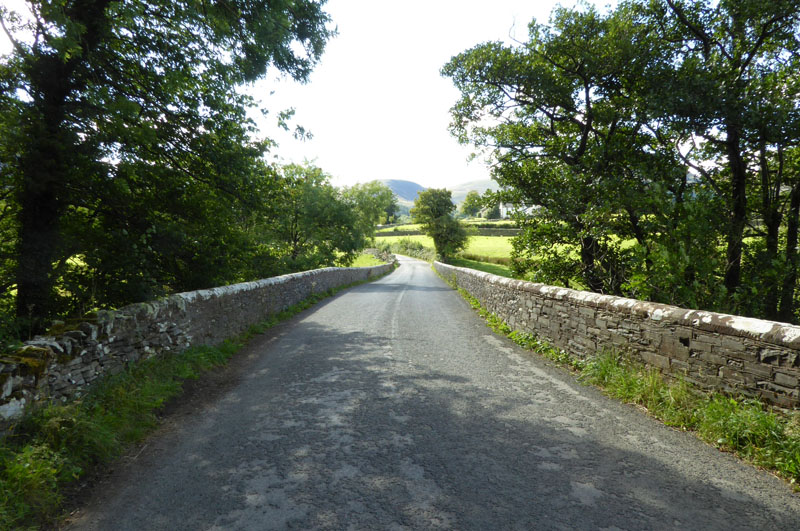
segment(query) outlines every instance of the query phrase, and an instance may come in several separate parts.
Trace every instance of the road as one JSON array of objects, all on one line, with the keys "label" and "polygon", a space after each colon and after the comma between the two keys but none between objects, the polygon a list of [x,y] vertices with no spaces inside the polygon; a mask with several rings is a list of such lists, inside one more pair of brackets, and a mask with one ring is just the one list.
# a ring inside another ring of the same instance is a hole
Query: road
[{"label": "road", "polygon": [[239,374],[229,388],[197,414],[179,416],[150,440],[141,453],[105,481],[73,521],[73,529],[141,530],[216,529],[462,529],[800,529],[800,499],[785,483],[708,446],[689,434],[666,428],[633,407],[613,402],[560,369],[492,333],[462,298],[439,279],[425,262],[402,258],[400,268],[381,280],[346,290],[271,330],[241,353]]}]

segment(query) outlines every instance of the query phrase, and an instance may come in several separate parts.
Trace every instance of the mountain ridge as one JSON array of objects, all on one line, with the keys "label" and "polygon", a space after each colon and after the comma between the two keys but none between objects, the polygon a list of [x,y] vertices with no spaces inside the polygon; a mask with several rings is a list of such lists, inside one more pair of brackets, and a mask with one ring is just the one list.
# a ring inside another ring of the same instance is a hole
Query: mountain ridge
[{"label": "mountain ridge", "polygon": [[[380,179],[379,182],[385,184],[394,192],[398,199],[398,203],[408,207],[412,206],[419,192],[429,189],[413,181],[394,179]],[[452,197],[453,203],[457,205],[463,202],[468,192],[474,190],[481,194],[490,189],[494,191],[498,190],[499,186],[494,180],[489,179],[469,181],[452,186],[446,186],[444,187],[452,192]]]}]

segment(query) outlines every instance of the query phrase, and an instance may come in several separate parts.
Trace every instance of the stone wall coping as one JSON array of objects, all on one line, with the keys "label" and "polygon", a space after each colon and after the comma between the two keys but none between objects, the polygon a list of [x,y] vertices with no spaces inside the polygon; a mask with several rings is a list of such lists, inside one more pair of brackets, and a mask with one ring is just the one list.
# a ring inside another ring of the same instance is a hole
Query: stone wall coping
[{"label": "stone wall coping", "polygon": [[435,266],[459,271],[465,274],[472,275],[492,284],[503,286],[509,289],[534,293],[544,298],[568,302],[576,305],[649,319],[663,324],[683,326],[723,334],[749,338],[794,349],[800,351],[800,326],[777,322],[701,310],[687,309],[669,305],[583,291],[520,280],[507,278],[476,270],[435,262]]},{"label": "stone wall coping", "polygon": [[373,266],[344,268],[330,267],[237,284],[176,294],[154,301],[131,304],[115,310],[102,310],[55,336],[36,336],[0,361],[0,436],[30,405],[53,399],[66,399],[81,393],[85,387],[104,374],[113,374],[124,369],[125,365],[161,354],[168,355],[178,353],[193,345],[215,344],[244,330],[249,326],[313,294],[393,271],[395,258],[391,256],[386,264]]},{"label": "stone wall coping", "polygon": [[361,267],[345,268],[330,267],[294,273],[252,281],[211,288],[173,294],[158,300],[127,305],[116,310],[102,310],[97,312],[97,319],[99,323],[112,322],[117,319],[138,315],[146,315],[157,316],[160,310],[174,304],[179,310],[185,310],[187,303],[192,303],[198,301],[205,301],[220,297],[233,295],[264,288],[270,286],[283,284],[308,277],[317,276],[340,269],[368,269],[384,267],[382,265]]}]

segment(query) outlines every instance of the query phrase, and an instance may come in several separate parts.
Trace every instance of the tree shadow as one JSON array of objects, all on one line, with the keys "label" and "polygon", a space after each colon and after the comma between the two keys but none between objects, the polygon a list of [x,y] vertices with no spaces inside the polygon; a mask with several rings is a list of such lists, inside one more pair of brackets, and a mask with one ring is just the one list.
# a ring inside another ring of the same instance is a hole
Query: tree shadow
[{"label": "tree shadow", "polygon": [[[714,467],[730,457],[701,451],[697,465],[709,472],[688,473],[674,466],[670,457],[676,450],[654,448],[652,454],[631,450],[592,429],[553,416],[553,397],[532,389],[530,403],[521,403],[519,393],[498,393],[498,383],[426,366],[405,357],[387,336],[336,330],[303,320],[285,336],[276,335],[262,345],[263,352],[242,382],[201,418],[190,419],[179,430],[157,441],[114,498],[105,502],[104,513],[88,516],[89,527],[123,529],[524,529],[757,529],[795,529],[800,515],[800,501],[788,494],[782,512],[741,491],[734,477],[727,484],[713,481]],[[599,418],[621,439],[637,435],[638,422]],[[760,477],[752,482],[755,487],[772,479]],[[747,469],[743,477],[761,474]]]}]

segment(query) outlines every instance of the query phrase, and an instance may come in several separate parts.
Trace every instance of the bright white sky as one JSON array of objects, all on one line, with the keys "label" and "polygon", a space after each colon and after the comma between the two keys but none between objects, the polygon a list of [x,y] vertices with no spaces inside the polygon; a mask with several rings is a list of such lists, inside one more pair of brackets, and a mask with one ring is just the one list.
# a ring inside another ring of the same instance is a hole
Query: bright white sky
[{"label": "bright white sky", "polygon": [[[460,96],[450,80],[440,76],[439,70],[451,57],[479,43],[494,40],[526,40],[528,24],[532,18],[545,23],[558,0],[329,0],[326,7],[340,34],[329,42],[321,61],[305,85],[270,77],[252,86],[252,92],[271,113],[268,118],[256,117],[263,135],[280,142],[274,153],[282,162],[311,161],[333,176],[334,184],[346,185],[378,179],[409,179],[427,187],[444,187],[489,177],[489,171],[483,161],[466,162],[472,150],[459,144],[448,132],[449,110]],[[313,134],[313,139],[300,141],[273,126],[277,112],[290,107],[297,109],[293,124],[301,125]],[[600,7],[616,4],[616,0],[587,0]],[[8,44],[0,34],[0,54],[8,53]],[[562,5],[572,8],[576,0],[560,0]],[[8,6],[19,5],[19,0],[2,0]]]},{"label": "bright white sky", "polygon": [[[575,0],[387,0],[329,0],[327,8],[340,34],[329,42],[320,63],[306,85],[288,82],[276,84],[272,78],[257,85],[264,95],[275,90],[274,95],[263,98],[264,106],[275,111],[290,107],[296,108],[295,122],[314,134],[311,140],[300,141],[271,127],[272,120],[260,121],[264,134],[279,141],[278,155],[285,161],[298,162],[308,159],[333,176],[334,184],[346,185],[378,179],[401,179],[414,181],[426,187],[447,187],[468,181],[489,178],[489,170],[482,160],[467,161],[472,149],[460,145],[448,132],[449,111],[460,95],[449,79],[440,76],[440,69],[453,56],[481,42],[497,40],[527,40],[527,24],[534,18],[539,22],[548,22],[551,10],[558,4],[573,7]],[[616,0],[589,0],[600,8],[616,4]]]}]

